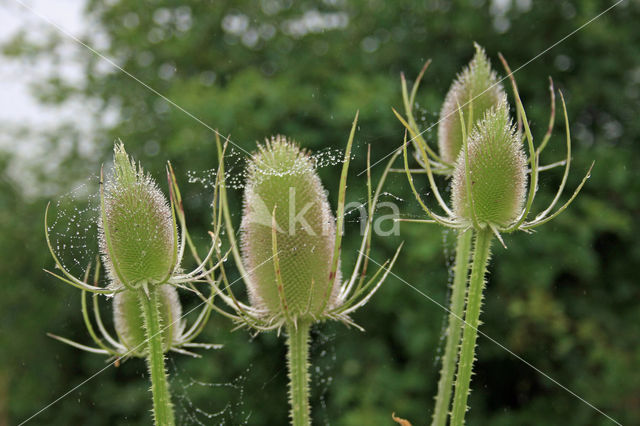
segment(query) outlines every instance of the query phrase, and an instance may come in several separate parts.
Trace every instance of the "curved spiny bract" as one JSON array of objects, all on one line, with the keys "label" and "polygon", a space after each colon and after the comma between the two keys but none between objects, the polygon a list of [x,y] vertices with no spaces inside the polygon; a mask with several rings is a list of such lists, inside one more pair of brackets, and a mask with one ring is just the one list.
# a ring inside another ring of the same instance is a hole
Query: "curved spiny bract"
[{"label": "curved spiny bract", "polygon": [[463,131],[458,112],[461,108],[466,123],[472,124],[482,117],[486,111],[502,102],[506,102],[506,94],[502,85],[498,80],[497,74],[491,68],[491,64],[484,51],[479,45],[475,44],[476,53],[469,65],[460,73],[452,84],[445,98],[440,114],[440,119],[438,127],[438,141],[439,153],[444,163],[455,164],[463,145]]},{"label": "curved spiny bract", "polygon": [[[207,321],[212,308],[213,295],[206,299],[203,308],[194,323],[187,329],[183,319],[182,309],[176,287],[167,284],[133,290],[125,289],[113,291],[113,315],[116,335],[114,339],[104,325],[100,311],[97,292],[93,297],[93,314],[97,329],[93,327],[85,294],[90,290],[83,290],[81,297],[82,315],[88,332],[97,347],[92,347],[49,333],[49,336],[79,349],[94,353],[110,355],[120,359],[126,359],[130,357],[148,357],[148,339],[146,335],[147,329],[145,323],[142,302],[149,303],[152,299],[158,301],[151,306],[156,306],[158,322],[155,326],[161,331],[156,335],[161,337],[163,352],[172,351],[196,357],[200,356],[184,348],[200,347],[212,349],[221,347],[218,345],[192,342],[201,332]],[[96,263],[93,282],[95,287],[99,280],[100,263]],[[89,266],[82,282],[88,286]]]},{"label": "curved spiny bract", "polygon": [[150,284],[165,282],[175,267],[175,236],[171,208],[163,194],[149,175],[145,175],[141,166],[136,167],[135,161],[131,160],[125,151],[124,146],[120,143],[114,147],[114,173],[106,183],[104,193],[103,210],[99,223],[100,236],[99,241],[100,251],[109,276],[114,284],[122,282],[125,286],[131,287],[143,282]]},{"label": "curved spiny bract", "polygon": [[[147,347],[143,317],[143,311],[141,306],[138,292],[132,291],[124,291],[114,295],[114,326],[121,343],[131,351],[130,355],[142,357],[147,355]],[[161,324],[163,348],[166,353],[174,346],[179,345],[183,334],[185,325],[182,319],[182,309],[176,288],[169,285],[162,285],[158,287],[159,315]]]},{"label": "curved spiny bract", "polygon": [[526,189],[526,169],[527,161],[514,125],[510,120],[506,104],[502,102],[498,107],[487,112],[483,119],[476,124],[468,139],[468,155],[460,155],[454,170],[452,192],[452,201],[454,212],[458,219],[469,223],[473,222],[482,225],[494,225],[501,228],[509,225],[519,216],[523,207]]},{"label": "curved spiny bract", "polygon": [[[332,291],[330,278],[335,238],[335,221],[327,199],[327,194],[320,181],[311,158],[294,143],[281,136],[276,136],[266,142],[252,158],[249,165],[244,200],[244,208],[241,229],[241,244],[244,267],[249,272],[247,280],[251,304],[267,314],[270,318],[315,319],[322,314],[324,307],[331,308],[336,302],[340,285],[334,285]],[[274,214],[278,252],[275,260],[272,248],[273,215]],[[276,260],[279,267],[279,278],[273,264]],[[335,280],[340,283],[339,275]]]}]

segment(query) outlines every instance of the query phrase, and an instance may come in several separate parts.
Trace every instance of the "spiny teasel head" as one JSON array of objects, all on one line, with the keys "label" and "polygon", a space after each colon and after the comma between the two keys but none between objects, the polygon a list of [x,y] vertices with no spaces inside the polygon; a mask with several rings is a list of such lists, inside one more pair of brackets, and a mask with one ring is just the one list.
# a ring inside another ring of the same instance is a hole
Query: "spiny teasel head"
[{"label": "spiny teasel head", "polygon": [[155,284],[166,281],[175,268],[177,244],[171,209],[166,199],[152,178],[128,156],[121,142],[114,146],[114,166],[113,173],[106,182],[103,189],[99,227],[100,234],[99,245],[102,257],[113,286],[119,287],[122,283],[127,287],[134,287],[141,283]]},{"label": "spiny teasel head", "polygon": [[[247,281],[251,305],[264,311],[268,317],[317,318],[325,308],[331,308],[336,303],[339,285],[331,285],[334,281],[339,283],[340,277],[330,277],[335,243],[335,221],[328,202],[327,195],[317,174],[313,160],[293,142],[279,135],[266,142],[250,160],[244,195],[244,208],[241,227],[241,244],[244,266],[249,273]],[[275,220],[278,265],[274,265],[273,240],[272,235]],[[279,267],[279,278],[275,266]]]},{"label": "spiny teasel head", "polygon": [[[146,340],[144,318],[139,292],[129,291],[121,291],[114,296],[114,325],[121,344],[134,356],[145,356]],[[180,344],[185,326],[182,316],[182,309],[176,288],[170,285],[160,285],[158,291],[158,298],[160,322],[163,346],[165,352],[169,351],[172,347]]]},{"label": "spiny teasel head", "polygon": [[[159,351],[146,348],[157,347],[157,337],[154,344],[150,343],[159,333],[152,331],[161,329],[163,350],[198,356],[185,348],[213,348],[219,346],[192,342],[203,330],[211,312],[213,298],[216,293],[212,291],[196,321],[185,332],[185,323],[180,320],[182,311],[176,288],[202,281],[213,281],[213,273],[223,261],[212,265],[210,261],[218,246],[219,227],[209,233],[212,238],[212,245],[207,255],[201,259],[195,253],[193,257],[199,264],[193,271],[186,273],[178,269],[187,235],[180,193],[171,164],[167,169],[171,198],[169,204],[154,182],[127,154],[120,142],[114,149],[114,167],[106,182],[101,170],[100,183],[99,250],[110,282],[108,286],[100,286],[101,263],[97,261],[93,272],[93,283],[89,283],[91,264],[81,279],[71,274],[60,261],[50,242],[48,220],[50,203],[45,211],[45,236],[49,250],[61,275],[48,271],[52,275],[66,283],[82,290],[82,315],[88,331],[96,346],[92,347],[53,334],[49,336],[75,347],[93,353],[108,355],[117,359],[133,356],[148,356],[150,365],[154,353],[158,355]],[[118,335],[115,339],[103,325],[97,299],[99,294],[114,296],[114,324]],[[93,293],[94,322],[99,325],[98,333],[94,330],[86,302],[86,293]],[[178,219],[182,230],[178,242]],[[195,287],[191,287],[199,296],[204,297]]]},{"label": "spiny teasel head", "polygon": [[485,53],[484,49],[475,43],[476,54],[469,64],[457,77],[451,86],[446,96],[441,110],[438,131],[438,144],[441,158],[447,163],[454,164],[457,159],[463,144],[462,133],[462,126],[458,109],[462,109],[463,117],[466,124],[471,117],[471,124],[482,118],[488,110],[502,102],[506,102],[506,94],[502,85],[498,80],[497,74],[492,70],[490,62]]},{"label": "spiny teasel head", "polygon": [[[428,217],[426,222],[439,224],[449,228],[464,229],[471,227],[477,230],[489,228],[505,247],[501,234],[521,230],[527,232],[552,220],[564,211],[575,199],[589,178],[593,165],[588,170],[573,193],[564,204],[556,208],[565,188],[571,166],[571,140],[568,114],[563,95],[559,92],[564,116],[566,140],[566,157],[564,161],[543,166],[539,164],[540,153],[544,150],[551,137],[555,121],[555,90],[550,79],[551,108],[547,130],[537,148],[513,74],[504,58],[499,55],[506,72],[510,76],[518,118],[518,131],[509,118],[509,109],[505,98],[485,113],[481,120],[470,125],[470,120],[465,121],[462,107],[456,111],[460,124],[459,129],[466,130],[462,143],[463,147],[453,166],[452,193],[452,206],[446,204],[434,179],[434,171],[429,162],[422,162],[429,179],[430,187],[444,215],[437,213],[425,203],[415,186],[413,176],[409,167],[406,132],[402,149],[405,172],[413,194]],[[528,219],[537,193],[539,172],[549,170],[560,165],[565,166],[562,180],[550,204],[532,219]],[[450,164],[440,164],[434,160],[433,165],[441,165],[439,173],[450,174]],[[415,129],[395,112],[411,134],[415,134]],[[403,83],[403,98],[410,101],[407,90]],[[526,140],[528,160],[521,147]],[[418,87],[414,84],[412,97]],[[406,108],[411,122],[410,108]],[[426,146],[426,142],[422,141],[421,148]]]},{"label": "spiny teasel head", "polygon": [[[526,189],[527,169],[527,160],[524,153],[515,127],[510,118],[506,103],[502,102],[496,107],[490,109],[474,127],[468,139],[468,157],[463,150],[456,163],[453,176],[452,201],[454,212],[458,219],[470,223],[475,220],[480,225],[494,225],[500,227],[508,227],[522,212]],[[470,191],[467,188],[470,181]],[[467,196],[471,193],[471,200]]]}]

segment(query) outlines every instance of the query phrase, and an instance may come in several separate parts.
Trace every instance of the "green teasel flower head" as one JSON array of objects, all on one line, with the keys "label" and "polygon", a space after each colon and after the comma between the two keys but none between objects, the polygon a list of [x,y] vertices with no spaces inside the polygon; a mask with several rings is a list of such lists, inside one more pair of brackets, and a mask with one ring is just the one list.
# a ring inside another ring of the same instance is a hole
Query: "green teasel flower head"
[{"label": "green teasel flower head", "polygon": [[[526,193],[526,177],[527,161],[522,148],[521,139],[518,135],[515,126],[511,121],[506,104],[504,102],[484,113],[484,118],[475,124],[467,143],[468,155],[460,155],[454,168],[452,191],[452,203],[455,216],[460,220],[472,223],[474,218],[480,224],[492,224],[499,227],[506,227],[515,220],[522,210]],[[468,175],[471,182],[467,181]]]},{"label": "green teasel flower head", "polygon": [[[56,264],[56,268],[62,271],[62,276],[46,271],[52,275],[69,284],[90,292],[111,295],[126,289],[133,290],[159,284],[183,285],[207,278],[219,267],[219,263],[208,265],[219,243],[219,225],[210,233],[212,244],[207,255],[201,260],[197,255],[193,256],[200,264],[190,273],[181,273],[179,266],[183,257],[187,233],[185,216],[180,193],[172,166],[168,164],[167,175],[171,197],[170,205],[151,177],[127,155],[123,143],[117,143],[114,148],[114,171],[106,183],[101,169],[100,178],[100,215],[98,219],[99,236],[98,245],[103,262],[106,267],[110,285],[105,288],[90,285],[74,276],[64,267],[53,249],[49,235],[48,216],[50,202],[45,212],[45,235],[49,250]],[[178,239],[178,221],[182,231]]]},{"label": "green teasel flower head", "polygon": [[[278,134],[265,142],[253,156],[249,163],[244,195],[244,209],[241,227],[241,244],[244,266],[249,272],[247,282],[251,304],[272,316],[283,316],[285,308],[290,315],[302,318],[309,317],[319,317],[325,308],[330,309],[334,307],[338,299],[339,286],[332,286],[331,272],[335,240],[335,221],[328,202],[327,193],[319,179],[312,158],[295,143]],[[279,265],[275,269],[272,251],[272,226],[275,222]],[[281,295],[286,302],[286,306],[281,306]],[[338,267],[336,280],[340,281],[340,272]]]},{"label": "green teasel flower head", "polygon": [[[407,143],[411,143],[415,147],[414,156],[420,167],[419,173],[438,174],[450,177],[453,173],[454,167],[464,144],[463,135],[469,134],[474,124],[481,119],[488,110],[506,102],[506,93],[483,48],[474,42],[476,52],[473,58],[466,68],[459,74],[452,84],[446,96],[440,111],[439,121],[423,131],[419,130],[413,111],[415,100],[420,83],[431,61],[427,61],[415,81],[410,92],[404,74],[401,75],[402,96],[406,119],[393,109],[395,115],[408,131],[411,138]],[[438,125],[438,150],[432,149],[427,142],[424,133]]]},{"label": "green teasel flower head", "polygon": [[[219,246],[219,225],[210,233],[212,244],[207,254],[201,259],[192,246],[192,255],[198,266],[190,272],[184,274],[179,267],[182,260],[188,232],[179,188],[171,164],[166,168],[170,194],[169,203],[151,177],[127,155],[122,142],[114,146],[114,168],[106,183],[102,171],[100,177],[100,215],[98,219],[99,233],[98,245],[109,283],[106,287],[99,284],[100,263],[96,262],[93,284],[88,283],[90,266],[81,280],[69,272],[60,261],[51,243],[48,224],[49,204],[45,212],[45,236],[49,250],[61,275],[50,271],[45,271],[64,282],[82,290],[82,311],[87,329],[97,347],[91,347],[55,335],[51,336],[77,348],[96,353],[107,354],[119,358],[141,355],[143,336],[141,305],[134,302],[141,296],[149,299],[152,285],[158,295],[158,307],[166,328],[163,332],[165,349],[194,355],[183,347],[215,347],[215,345],[191,343],[202,331],[212,310],[213,292],[206,298],[193,284],[201,281],[214,282],[213,274],[223,262],[211,263],[212,258]],[[205,303],[195,323],[185,331],[184,323],[179,320],[181,310],[176,290],[177,286],[196,293]],[[103,325],[97,299],[100,294],[114,297],[115,324],[118,338],[113,338]],[[99,338],[90,319],[86,298],[88,292],[93,294],[94,321],[98,326]],[[217,190],[213,206],[219,203]],[[178,222],[182,232],[178,233]]]},{"label": "green teasel flower head", "polygon": [[[445,98],[440,114],[440,120],[438,126],[438,144],[440,156],[445,163],[455,164],[463,145],[463,126],[466,126],[467,135],[475,122],[483,117],[488,110],[506,101],[506,94],[482,47],[474,43],[476,52],[472,60],[464,70],[460,73],[452,84]],[[464,119],[460,120],[459,108]]]},{"label": "green teasel flower head", "polygon": [[[343,230],[347,177],[357,120],[356,115],[347,144],[338,192],[338,206],[335,217],[331,211],[326,191],[319,178],[313,158],[293,141],[283,136],[276,136],[266,141],[251,158],[248,165],[240,240],[240,244],[236,243],[227,201],[225,185],[221,184],[221,195],[227,233],[235,262],[248,289],[249,304],[242,303],[230,290],[231,285],[222,272],[223,284],[217,295],[235,312],[227,314],[241,326],[248,326],[259,331],[278,329],[287,324],[294,326],[301,322],[310,323],[331,318],[358,327],[348,316],[368,301],[381,285],[398,256],[399,251],[372,275],[366,273],[371,240],[373,217],[381,190],[392,163],[401,152],[396,153],[388,164],[374,194],[371,190],[371,180],[368,174],[368,196],[366,226],[353,273],[344,279],[340,271],[340,255]],[[225,148],[218,139],[219,157],[223,160]],[[222,169],[218,176],[225,176]]]},{"label": "green teasel flower head", "polygon": [[[410,220],[414,222],[438,223],[451,228],[468,228],[481,229],[490,228],[503,244],[501,233],[519,230],[527,232],[553,219],[565,210],[574,200],[590,175],[592,164],[575,191],[562,206],[554,210],[563,193],[570,170],[571,158],[571,141],[568,115],[564,98],[560,92],[564,116],[566,139],[566,158],[562,161],[543,166],[539,164],[540,155],[549,142],[555,122],[555,92],[550,79],[551,109],[548,128],[537,148],[527,120],[527,116],[511,71],[503,56],[499,55],[512,84],[518,118],[517,130],[510,120],[506,101],[502,100],[486,112],[483,119],[475,124],[472,131],[468,134],[463,108],[457,108],[463,144],[461,152],[455,164],[452,192],[452,208],[445,203],[435,182],[434,173],[428,162],[425,168],[433,194],[445,214],[438,214],[428,207],[415,187],[412,173],[408,161],[406,139],[403,147],[405,172],[414,195],[429,219],[425,220]],[[549,170],[564,165],[562,180],[551,203],[532,219],[528,218],[538,187],[539,172]],[[521,145],[526,140],[528,159],[523,152]]]},{"label": "green teasel flower head", "polygon": [[114,166],[113,173],[104,184],[99,223],[99,247],[108,275],[115,286],[122,285],[129,288],[138,287],[141,283],[154,284],[166,282],[176,267],[179,249],[176,222],[170,205],[150,175],[144,173],[141,165],[136,166],[135,161],[128,156],[121,142],[114,146]]}]

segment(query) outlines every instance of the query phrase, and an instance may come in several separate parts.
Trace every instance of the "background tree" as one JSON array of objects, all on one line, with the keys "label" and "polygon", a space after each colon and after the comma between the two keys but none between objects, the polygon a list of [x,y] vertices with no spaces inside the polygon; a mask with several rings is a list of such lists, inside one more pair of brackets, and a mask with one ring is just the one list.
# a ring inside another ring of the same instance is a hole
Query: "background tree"
[{"label": "background tree", "polygon": [[[364,1],[203,1],[149,0],[133,2],[89,0],[86,7],[87,32],[83,38],[123,68],[250,152],[257,141],[276,133],[286,134],[312,150],[343,149],[355,111],[361,110],[352,170],[364,170],[367,144],[371,143],[374,162],[401,144],[403,131],[390,109],[400,106],[399,72],[414,78],[427,58],[433,59],[418,96],[423,129],[434,123],[454,73],[472,57],[474,40],[483,46],[498,69],[497,52],[502,52],[514,70],[612,4],[604,1],[508,2],[426,0],[407,2]],[[640,221],[640,122],[637,118],[640,101],[639,2],[627,0],[515,74],[535,132],[544,133],[548,111],[548,74],[565,94],[572,124],[575,170],[585,170],[595,158],[594,174],[572,208],[531,238],[515,234],[507,237],[508,250],[497,248],[488,285],[483,331],[622,423],[640,423],[639,289],[635,266],[640,263]],[[41,228],[45,202],[52,194],[64,194],[78,182],[90,183],[118,137],[160,179],[166,159],[171,159],[182,185],[193,232],[204,247],[210,219],[210,191],[192,178],[205,178],[217,164],[213,132],[88,51],[80,49],[74,57],[84,70],[84,82],[71,84],[58,72],[36,87],[41,101],[63,109],[69,101],[87,102],[87,117],[95,127],[88,141],[72,125],[41,136],[47,141],[29,170],[15,170],[11,153],[0,153],[0,263],[4,273],[0,301],[0,413],[9,424],[17,424],[103,367],[104,359],[73,350],[44,336],[46,330],[83,340],[77,293],[46,276],[41,267],[51,267]],[[389,423],[392,410],[420,425],[429,418],[436,387],[444,311],[391,277],[368,307],[354,319],[368,330],[362,335],[326,323],[314,331],[312,354],[318,367],[312,404],[320,422],[350,425]],[[286,371],[280,369],[284,350],[273,334],[263,334],[252,341],[244,330],[229,334],[230,322],[217,316],[210,323],[202,339],[226,344],[225,349],[207,355],[204,360],[172,359],[174,387],[182,390],[175,412],[182,423],[279,424],[286,423]],[[610,424],[603,417],[500,348],[488,342],[479,346],[470,424]],[[34,419],[34,424],[149,424],[144,363],[133,360],[107,370]],[[443,251],[441,242],[452,243],[452,235],[404,223],[399,238],[380,238],[373,259],[387,259],[402,239],[406,248],[395,269],[403,278],[444,305],[449,251]],[[35,43],[25,31],[4,46],[6,57],[32,61],[57,56],[57,47],[74,43],[52,30],[49,40]],[[403,175],[390,178],[388,189],[406,215],[419,214]],[[560,170],[542,175],[538,202],[547,204],[562,175]],[[542,162],[562,157],[563,137],[559,127]],[[328,188],[338,187],[337,165],[320,168],[321,177]],[[364,175],[350,178],[350,193],[364,196]],[[357,240],[346,241],[343,263],[354,257]],[[16,141],[27,140],[40,129],[25,129],[15,134]],[[237,147],[233,173],[242,171],[244,155]],[[581,173],[573,173],[567,187],[574,188]],[[238,221],[241,190],[234,193]],[[36,189],[25,197],[24,182]],[[184,298],[185,310],[198,301]],[[117,120],[104,120],[116,111]],[[435,131],[426,134],[434,143]],[[47,165],[53,156],[61,161]]]}]

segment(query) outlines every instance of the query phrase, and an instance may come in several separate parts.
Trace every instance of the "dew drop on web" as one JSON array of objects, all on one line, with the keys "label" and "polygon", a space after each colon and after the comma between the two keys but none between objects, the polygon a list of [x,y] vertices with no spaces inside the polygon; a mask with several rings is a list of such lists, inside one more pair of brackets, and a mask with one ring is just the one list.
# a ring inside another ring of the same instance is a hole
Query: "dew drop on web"
[{"label": "dew drop on web", "polygon": [[[48,218],[48,228],[51,245],[64,268],[77,277],[81,278],[84,274],[88,265],[92,263],[92,271],[95,266],[95,261],[98,254],[98,221],[100,213],[99,180],[97,176],[92,176],[84,181],[68,192],[60,195],[52,200]],[[102,276],[100,285],[105,285],[104,276]],[[52,269],[49,263],[46,269]]]},{"label": "dew drop on web", "polygon": [[190,359],[175,359],[171,356],[167,357],[170,383],[177,421],[178,424],[198,425],[203,426],[213,424],[231,424],[244,425],[250,422],[252,411],[245,406],[244,393],[247,380],[251,373],[251,365],[240,375],[226,382],[211,381],[203,380],[201,372],[187,370]]},{"label": "dew drop on web", "polygon": [[[448,308],[450,300],[454,275],[455,259],[455,232],[448,228],[443,227],[442,234],[442,245],[446,262],[447,274],[447,282],[444,300],[443,300],[442,304]],[[440,361],[443,354],[447,335],[448,314],[445,310],[443,313],[440,329],[438,344],[434,361],[434,366],[439,367]]]},{"label": "dew drop on web", "polygon": [[[311,335],[310,356],[313,361],[314,368],[310,371],[311,381],[311,392],[312,398],[319,400],[319,407],[314,414],[314,420],[321,424],[330,424],[330,420],[327,413],[327,396],[330,392],[336,367],[336,347],[335,342],[336,336],[334,331],[336,324],[322,324],[312,328]],[[337,324],[339,328],[343,324]]]}]

